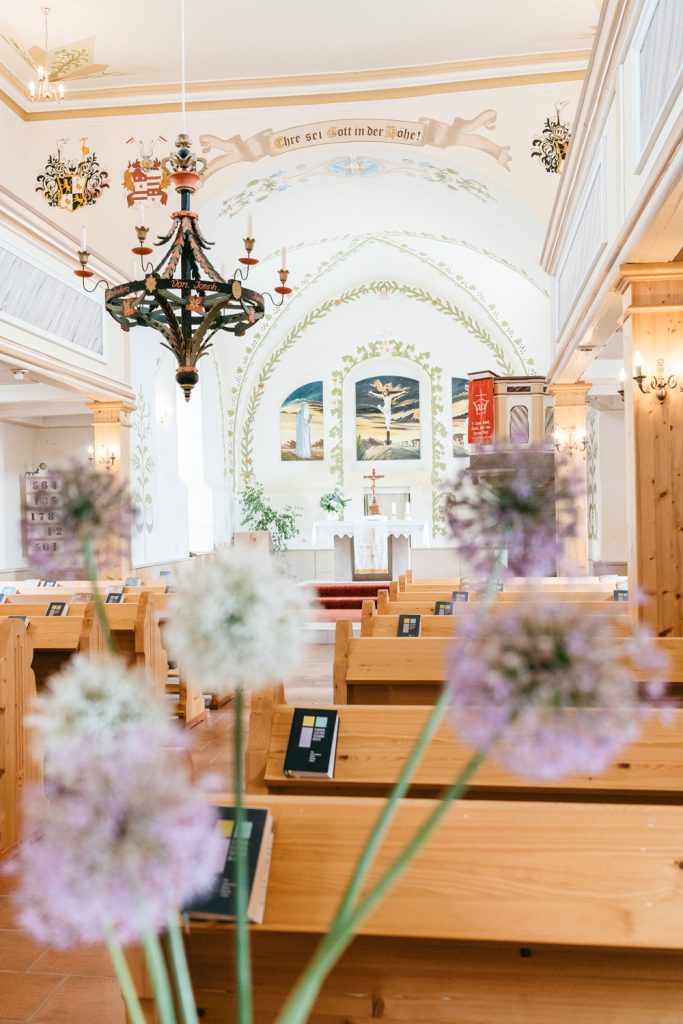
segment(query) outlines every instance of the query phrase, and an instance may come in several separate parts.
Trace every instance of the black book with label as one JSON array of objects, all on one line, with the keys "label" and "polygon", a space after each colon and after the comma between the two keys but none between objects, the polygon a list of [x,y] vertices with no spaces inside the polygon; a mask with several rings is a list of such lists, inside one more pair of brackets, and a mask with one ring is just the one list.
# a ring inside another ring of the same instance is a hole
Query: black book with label
[{"label": "black book with label", "polygon": [[273,817],[267,809],[245,808],[239,840],[235,833],[235,808],[231,806],[217,807],[218,816],[216,827],[221,841],[213,888],[209,894],[201,899],[197,899],[183,909],[192,916],[207,919],[233,920],[236,914],[236,884],[235,879],[237,842],[247,842],[247,872],[249,891],[247,915],[251,923],[262,923],[264,914],[266,892],[272,851],[273,833]]},{"label": "black book with label", "polygon": [[434,614],[444,616],[453,616],[453,601],[440,600],[435,602]]},{"label": "black book with label", "polygon": [[398,620],[397,637],[419,637],[421,633],[421,615],[417,614],[400,614]]},{"label": "black book with label", "polygon": [[337,710],[294,708],[283,770],[285,776],[295,778],[334,778],[334,773],[339,721]]},{"label": "black book with label", "polygon": [[45,615],[52,617],[65,616],[68,612],[68,605],[66,601],[51,601],[48,605]]},{"label": "black book with label", "polygon": [[124,587],[136,588],[141,586],[141,577],[129,577],[124,580]]},{"label": "black book with label", "polygon": [[461,590],[453,590],[451,597],[452,602],[469,602],[469,592]]},{"label": "black book with label", "polygon": [[628,601],[628,589],[615,588],[613,592],[613,599],[616,601]]},{"label": "black book with label", "polygon": [[111,592],[106,594],[105,600],[105,604],[114,603],[123,603],[124,599],[124,594],[121,592]]},{"label": "black book with label", "polygon": [[57,585],[57,579],[47,579],[42,582],[42,586],[48,588],[55,588]]}]

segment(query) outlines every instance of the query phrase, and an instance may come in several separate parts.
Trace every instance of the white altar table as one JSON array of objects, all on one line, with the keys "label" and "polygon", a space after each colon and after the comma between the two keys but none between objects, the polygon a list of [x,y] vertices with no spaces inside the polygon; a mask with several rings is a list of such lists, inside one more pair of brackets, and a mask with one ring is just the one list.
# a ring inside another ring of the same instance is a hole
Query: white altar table
[{"label": "white altar table", "polygon": [[[317,521],[313,523],[312,542],[313,547],[334,547],[335,557],[335,579],[341,581],[350,581],[354,579],[368,579],[373,577],[366,573],[361,574],[354,571],[355,562],[354,551],[354,538],[361,523],[371,522],[374,517],[368,517],[364,520],[337,521],[333,520]],[[401,520],[385,519],[388,538],[388,572],[374,578],[396,579],[410,568],[410,558],[411,542],[426,546],[428,542],[427,523],[423,520]]]}]

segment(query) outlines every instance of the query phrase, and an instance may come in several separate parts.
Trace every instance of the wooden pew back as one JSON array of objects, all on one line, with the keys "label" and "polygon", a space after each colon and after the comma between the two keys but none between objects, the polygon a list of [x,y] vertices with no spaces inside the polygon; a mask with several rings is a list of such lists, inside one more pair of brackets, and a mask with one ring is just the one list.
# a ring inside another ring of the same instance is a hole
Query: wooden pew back
[{"label": "wooden pew back", "polygon": [[42,769],[34,748],[32,736],[26,725],[26,719],[36,695],[35,677],[31,665],[33,650],[27,631],[21,622],[0,618],[0,857],[20,841],[23,828],[22,805],[25,786],[40,783],[42,776]]},{"label": "wooden pew back", "polygon": [[101,628],[92,604],[76,605],[64,616],[49,617],[43,614],[48,602],[43,605],[2,602],[0,606],[0,621],[14,615],[26,616],[29,620],[28,633],[33,649],[32,665],[38,689],[43,687],[48,677],[61,669],[76,652],[89,656],[95,656],[104,652],[104,640]]}]

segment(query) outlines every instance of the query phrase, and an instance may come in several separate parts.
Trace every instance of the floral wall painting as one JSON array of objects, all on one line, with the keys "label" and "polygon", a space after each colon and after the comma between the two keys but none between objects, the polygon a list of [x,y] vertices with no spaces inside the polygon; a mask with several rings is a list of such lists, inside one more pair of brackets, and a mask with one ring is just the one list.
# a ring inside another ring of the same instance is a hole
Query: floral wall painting
[{"label": "floral wall painting", "polygon": [[322,460],[324,456],[323,425],[323,381],[314,381],[301,386],[289,394],[282,403],[280,419],[281,461],[299,461]]},{"label": "floral wall painting", "polygon": [[412,378],[385,375],[361,380],[356,383],[356,439],[358,460],[363,461],[419,459],[421,439],[420,432],[420,407],[419,382]]},{"label": "floral wall painting", "polygon": [[453,457],[469,457],[469,450],[467,438],[468,402],[468,378],[452,377],[452,433]]},{"label": "floral wall painting", "polygon": [[571,136],[571,124],[562,121],[560,110],[569,104],[567,100],[556,104],[555,117],[550,116],[546,118],[542,132],[532,140],[531,156],[539,158],[541,164],[547,173],[560,173],[564,161],[566,157]]}]

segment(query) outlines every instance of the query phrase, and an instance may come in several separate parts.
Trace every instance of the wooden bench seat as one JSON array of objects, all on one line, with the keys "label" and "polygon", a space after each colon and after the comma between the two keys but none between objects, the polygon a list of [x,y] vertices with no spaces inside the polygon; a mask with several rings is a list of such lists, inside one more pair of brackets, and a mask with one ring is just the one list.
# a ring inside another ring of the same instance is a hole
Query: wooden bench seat
[{"label": "wooden bench seat", "polygon": [[22,804],[25,787],[39,783],[42,777],[42,770],[34,751],[32,735],[25,723],[36,694],[35,676],[31,666],[33,654],[32,645],[25,627],[21,622],[6,619],[0,619],[0,858],[20,841],[22,834]]},{"label": "wooden bench seat", "polygon": [[[382,615],[391,614],[433,614],[436,600],[451,600],[451,592],[436,596],[432,594],[418,593],[413,597],[403,594],[400,600],[392,600],[388,590],[382,589],[378,591],[376,606],[377,613]],[[580,604],[587,614],[603,614],[607,611],[613,611],[616,615],[630,616],[630,605],[626,602],[615,601],[611,598],[601,597],[596,601],[591,595],[587,597],[574,595],[571,598],[572,604]],[[517,595],[513,600],[500,601],[501,595],[497,595],[490,607],[493,612],[498,608],[507,608],[509,604],[522,605],[529,602],[528,595],[523,599]],[[468,614],[477,603],[475,599],[467,602],[454,602],[454,614]]]},{"label": "wooden bench seat", "polygon": [[[411,638],[387,637],[353,637],[351,623],[341,621],[336,624],[335,649],[333,675],[335,704],[402,704],[423,705],[435,703],[446,676],[446,655],[451,645],[465,642],[456,637],[436,636]],[[683,682],[683,638],[658,638],[654,643],[669,656],[670,663],[668,681],[678,688]]]},{"label": "wooden bench seat", "polygon": [[[386,795],[395,781],[429,714],[428,707],[338,705],[339,733],[334,779],[307,779],[285,778],[283,768],[294,708],[285,703],[282,687],[256,693],[252,699],[249,738],[246,754],[247,784],[250,792],[364,795]],[[584,775],[552,781],[527,779],[514,775],[489,760],[479,769],[470,786],[468,797],[507,798],[530,797],[626,800],[683,803],[683,711],[675,710],[673,722],[665,724],[654,718],[646,722],[641,737],[622,752],[615,763],[599,775]],[[409,795],[435,797],[451,783],[472,752],[456,738],[445,720],[429,745],[416,774]]]},{"label": "wooden bench seat", "polygon": [[44,599],[44,604],[12,602],[0,604],[0,621],[14,614],[29,618],[28,633],[33,649],[32,665],[38,689],[42,688],[50,676],[60,670],[76,652],[89,656],[101,654],[104,649],[104,638],[93,604],[71,605],[68,615],[51,617],[44,614],[50,599]]},{"label": "wooden bench seat", "polygon": [[[472,800],[453,805],[426,846],[368,921],[326,983],[309,1023],[385,1021],[389,1024],[556,1024],[671,1024],[683,999],[683,875],[680,869],[683,807],[641,805]],[[249,796],[249,806],[268,806],[275,819],[275,837],[264,923],[251,929],[254,970],[255,1021],[272,1021],[319,936],[327,930],[344,885],[380,809],[380,800],[347,797]],[[191,922],[186,940],[197,1004],[207,1024],[235,1019],[231,926],[214,922]],[[384,867],[433,806],[431,801],[416,799],[403,802],[378,860]],[[149,998],[150,988],[141,979],[143,997]]]}]

